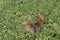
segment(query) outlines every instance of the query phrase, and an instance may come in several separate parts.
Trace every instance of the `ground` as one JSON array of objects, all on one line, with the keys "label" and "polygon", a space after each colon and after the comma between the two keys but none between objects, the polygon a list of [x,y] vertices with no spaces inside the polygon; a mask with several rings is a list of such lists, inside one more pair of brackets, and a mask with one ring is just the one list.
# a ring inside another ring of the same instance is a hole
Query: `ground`
[{"label": "ground", "polygon": [[[60,0],[0,0],[0,40],[60,40]],[[46,19],[45,23],[43,25],[43,30],[42,28],[41,32],[36,33],[32,35],[31,33],[27,32],[26,31],[23,24],[23,21],[29,17],[31,15],[33,15],[33,19],[31,19],[31,23],[34,23],[38,16],[38,14],[37,10],[39,10],[43,13],[41,14],[44,15]]]}]

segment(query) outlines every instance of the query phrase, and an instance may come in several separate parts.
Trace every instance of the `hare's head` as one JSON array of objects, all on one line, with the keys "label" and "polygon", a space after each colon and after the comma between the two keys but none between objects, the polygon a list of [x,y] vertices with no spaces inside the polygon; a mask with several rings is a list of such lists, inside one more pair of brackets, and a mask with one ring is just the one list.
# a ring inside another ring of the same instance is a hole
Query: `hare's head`
[{"label": "hare's head", "polygon": [[24,25],[28,25],[30,23],[28,19],[23,22]]},{"label": "hare's head", "polygon": [[30,16],[22,23],[25,25],[29,25],[30,23],[30,21],[32,17]]},{"label": "hare's head", "polygon": [[45,18],[44,16],[40,16],[39,18],[42,22],[43,20],[44,22]]}]

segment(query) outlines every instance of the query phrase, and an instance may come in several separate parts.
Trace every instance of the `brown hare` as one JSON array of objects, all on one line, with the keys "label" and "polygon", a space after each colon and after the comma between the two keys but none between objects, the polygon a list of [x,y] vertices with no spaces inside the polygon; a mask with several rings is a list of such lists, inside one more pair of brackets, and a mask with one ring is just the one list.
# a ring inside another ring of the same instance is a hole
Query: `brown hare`
[{"label": "brown hare", "polygon": [[43,24],[44,19],[45,21],[45,17],[40,15],[39,17],[34,24],[30,24],[30,18],[24,21],[23,23],[25,26],[26,31],[34,33],[34,32],[38,32],[41,31]]}]

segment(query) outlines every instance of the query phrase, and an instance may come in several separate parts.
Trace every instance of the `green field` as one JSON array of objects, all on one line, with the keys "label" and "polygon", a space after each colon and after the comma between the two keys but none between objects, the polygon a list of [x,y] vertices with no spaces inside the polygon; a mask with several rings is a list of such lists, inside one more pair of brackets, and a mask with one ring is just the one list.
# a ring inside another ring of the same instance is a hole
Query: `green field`
[{"label": "green field", "polygon": [[[0,0],[0,40],[60,40],[60,0]],[[23,22],[23,21],[29,17],[31,15],[33,15],[33,19],[31,19],[31,23],[34,23],[38,16],[37,9],[41,11],[42,12],[42,16],[43,14],[46,18],[46,20],[44,24],[43,25],[43,29],[41,30],[42,31],[34,34],[32,34],[27,32],[24,27]]]}]

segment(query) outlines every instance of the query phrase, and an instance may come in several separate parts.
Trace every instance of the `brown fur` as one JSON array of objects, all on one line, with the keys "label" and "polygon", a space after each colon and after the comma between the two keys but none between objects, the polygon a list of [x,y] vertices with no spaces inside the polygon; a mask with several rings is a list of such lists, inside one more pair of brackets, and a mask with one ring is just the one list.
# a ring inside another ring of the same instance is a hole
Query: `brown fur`
[{"label": "brown fur", "polygon": [[44,19],[45,21],[45,17],[43,16],[39,16],[38,20],[33,24],[30,24],[30,20],[29,19],[25,20],[23,24],[25,25],[25,29],[29,32],[37,32],[41,31],[43,24]]}]

